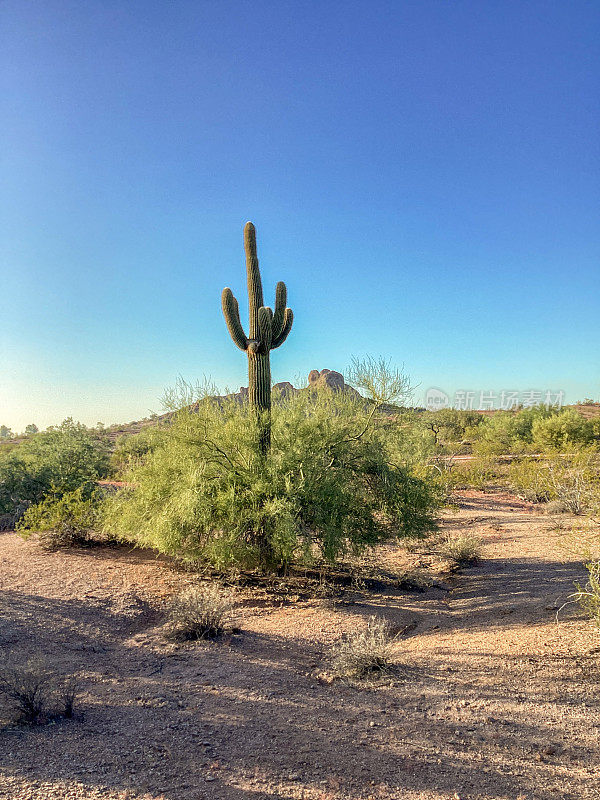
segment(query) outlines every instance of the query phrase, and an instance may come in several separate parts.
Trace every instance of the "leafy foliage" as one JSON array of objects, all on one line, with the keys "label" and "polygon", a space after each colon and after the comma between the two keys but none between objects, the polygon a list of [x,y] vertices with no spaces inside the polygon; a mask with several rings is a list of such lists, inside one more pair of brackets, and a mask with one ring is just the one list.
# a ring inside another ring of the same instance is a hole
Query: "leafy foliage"
[{"label": "leafy foliage", "polygon": [[532,426],[532,439],[534,446],[542,450],[553,449],[564,449],[574,446],[590,446],[597,438],[599,419],[584,419],[574,408],[566,408],[558,414],[549,417],[536,419]]},{"label": "leafy foliage", "polygon": [[460,442],[469,434],[477,430],[484,420],[483,415],[475,411],[465,410],[459,410],[451,408],[443,408],[436,411],[427,411],[422,416],[422,422],[426,429],[430,431],[435,445],[444,445]]},{"label": "leafy foliage", "polygon": [[132,485],[108,502],[106,527],[126,539],[190,560],[206,560],[220,568],[235,564],[282,570],[292,561],[323,557],[333,562],[345,552],[358,552],[391,536],[416,536],[432,528],[435,497],[426,482],[416,476],[403,459],[397,443],[392,448],[385,430],[364,400],[341,393],[318,392],[289,398],[272,409],[272,450],[266,459],[258,448],[259,427],[251,410],[232,401],[217,404],[208,399],[180,411],[164,434],[164,440],[140,462],[133,464],[124,477]]},{"label": "leafy foliage", "polygon": [[141,461],[151,452],[164,441],[164,428],[156,426],[148,426],[140,431],[138,434],[121,436],[117,441],[115,449],[112,456],[111,462],[115,468],[119,471],[125,470],[136,463]]},{"label": "leafy foliage", "polygon": [[561,501],[565,508],[574,514],[581,514],[587,511],[597,509],[600,504],[600,476],[599,465],[600,457],[596,450],[591,448],[565,450],[564,452],[550,451],[542,459],[531,458],[522,460],[512,465],[509,470],[509,482],[513,489],[530,501],[545,501],[552,500]]},{"label": "leafy foliage", "polygon": [[86,487],[81,487],[72,492],[68,492],[58,497],[51,495],[26,510],[16,527],[26,539],[34,532],[39,534],[40,544],[49,549],[84,544],[88,541],[91,533],[101,528],[102,493],[97,489],[90,490]]},{"label": "leafy foliage", "polygon": [[0,455],[0,513],[12,517],[15,522],[31,504],[40,502],[47,494],[58,498],[81,487],[88,492],[92,492],[94,482],[108,473],[109,465],[109,444],[103,432],[89,429],[69,418],[60,425],[28,437],[13,451]]},{"label": "leafy foliage", "polygon": [[588,615],[596,627],[600,630],[600,559],[586,563],[586,568],[588,572],[588,580],[585,585],[576,584],[576,592],[571,595],[574,601],[578,603],[586,614]]}]

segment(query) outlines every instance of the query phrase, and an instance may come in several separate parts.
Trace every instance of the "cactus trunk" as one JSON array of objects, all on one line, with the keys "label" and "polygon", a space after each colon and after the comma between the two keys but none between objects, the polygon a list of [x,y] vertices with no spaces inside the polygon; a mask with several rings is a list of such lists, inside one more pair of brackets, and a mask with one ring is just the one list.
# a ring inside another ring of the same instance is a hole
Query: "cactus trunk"
[{"label": "cactus trunk", "polygon": [[249,337],[245,335],[240,321],[238,302],[229,288],[224,289],[222,295],[222,306],[225,319],[231,336],[235,344],[247,353],[248,361],[249,389],[249,403],[256,413],[259,431],[259,450],[263,456],[270,450],[271,432],[270,414],[271,408],[271,388],[270,351],[281,345],[289,333],[293,320],[292,310],[286,307],[287,291],[284,282],[277,283],[275,312],[263,305],[263,293],[256,244],[256,232],[252,223],[248,222],[244,229],[244,244],[246,256],[247,278],[249,305]]},{"label": "cactus trunk", "polygon": [[270,419],[271,405],[271,378],[269,353],[264,354],[248,352],[249,404],[256,411],[259,430],[258,433],[259,449],[262,454],[266,454],[270,448],[271,434],[271,423]]}]

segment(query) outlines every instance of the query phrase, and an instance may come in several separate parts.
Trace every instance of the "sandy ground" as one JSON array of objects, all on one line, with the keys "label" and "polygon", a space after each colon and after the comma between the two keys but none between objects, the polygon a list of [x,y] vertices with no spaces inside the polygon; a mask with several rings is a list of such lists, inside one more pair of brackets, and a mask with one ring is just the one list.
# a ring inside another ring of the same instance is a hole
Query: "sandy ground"
[{"label": "sandy ground", "polygon": [[[17,658],[40,654],[57,672],[76,675],[82,689],[78,704],[83,718],[34,727],[9,725],[7,708],[0,707],[0,798],[4,800],[88,798],[164,800],[222,799],[401,800],[600,799],[599,700],[600,641],[574,607],[565,608],[558,626],[554,615],[584,571],[559,551],[551,520],[514,498],[471,491],[462,494],[461,509],[444,513],[445,529],[478,531],[485,541],[483,561],[422,594],[393,590],[285,603],[242,592],[236,618],[242,632],[217,643],[172,644],[164,638],[164,602],[173,592],[194,579],[147,553],[107,548],[48,553],[10,533],[0,535],[0,648]],[[405,633],[398,639],[394,677],[362,688],[322,680],[328,646],[345,631],[353,630],[372,614],[382,615]],[[402,549],[386,548],[381,554],[387,563],[407,559]],[[426,566],[427,555],[409,556]]]}]

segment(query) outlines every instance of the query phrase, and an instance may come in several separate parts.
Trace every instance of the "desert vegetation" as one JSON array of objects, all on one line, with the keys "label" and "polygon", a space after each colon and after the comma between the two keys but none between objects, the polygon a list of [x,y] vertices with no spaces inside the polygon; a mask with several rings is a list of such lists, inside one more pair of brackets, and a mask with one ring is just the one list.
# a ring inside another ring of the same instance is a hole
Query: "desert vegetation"
[{"label": "desert vegetation", "polygon": [[[0,447],[0,510],[5,536],[7,563],[0,631],[14,651],[0,667],[0,701],[5,703],[6,731],[78,724],[87,713],[110,726],[127,717],[126,736],[149,724],[130,710],[151,708],[167,727],[151,734],[163,753],[160,776],[149,777],[136,751],[130,766],[156,796],[186,749],[178,724],[188,730],[205,712],[202,745],[210,753],[212,730],[220,729],[223,760],[245,766],[245,778],[220,776],[224,797],[238,785],[266,787],[238,725],[250,714],[253,737],[288,739],[292,706],[309,719],[290,747],[273,747],[288,766],[315,747],[323,758],[331,743],[318,740],[339,715],[359,738],[363,717],[380,752],[379,797],[393,798],[399,789],[398,756],[415,739],[386,722],[397,708],[433,764],[451,751],[456,762],[443,770],[442,789],[456,796],[466,776],[462,759],[475,759],[482,747],[499,772],[489,780],[474,768],[471,783],[495,797],[506,763],[515,764],[496,745],[505,736],[507,751],[523,738],[519,731],[485,734],[498,720],[488,709],[514,725],[513,686],[518,681],[528,705],[521,717],[541,763],[558,753],[558,745],[545,743],[547,714],[567,714],[574,681],[564,667],[577,647],[592,659],[600,620],[600,558],[597,547],[600,500],[600,417],[542,405],[489,414],[448,408],[433,412],[411,407],[412,388],[406,373],[383,358],[355,358],[344,374],[313,370],[306,385],[271,387],[270,355],[288,336],[293,320],[284,283],[277,283],[274,312],[264,306],[254,227],[249,222],[244,231],[250,314],[248,337],[242,329],[237,301],[229,288],[223,291],[222,308],[231,338],[248,357],[249,390],[223,396],[213,387],[179,383],[165,394],[165,413],[126,435],[67,421],[41,432],[33,424],[18,438],[5,426]],[[328,762],[329,777],[337,775],[329,795],[291,791],[290,797],[364,797],[359,739],[340,743],[348,776]],[[184,779],[185,792],[213,783],[219,761],[212,753]],[[513,796],[523,786],[536,789],[528,774],[530,753],[524,752],[519,778],[501,785],[502,796]],[[591,760],[590,725],[585,723],[574,758]],[[556,769],[543,785],[567,775],[585,792],[585,776]],[[575,690],[588,699],[591,681],[578,675]],[[433,790],[437,786],[426,763],[418,779]],[[539,698],[555,691],[555,706],[539,711]],[[15,770],[22,769],[24,750],[5,757]],[[75,666],[67,652],[71,637],[80,659]],[[284,712],[266,701],[285,694]],[[131,788],[115,766],[114,785]],[[300,781],[279,775],[280,789]],[[534,661],[539,668],[534,677],[522,667]]]}]

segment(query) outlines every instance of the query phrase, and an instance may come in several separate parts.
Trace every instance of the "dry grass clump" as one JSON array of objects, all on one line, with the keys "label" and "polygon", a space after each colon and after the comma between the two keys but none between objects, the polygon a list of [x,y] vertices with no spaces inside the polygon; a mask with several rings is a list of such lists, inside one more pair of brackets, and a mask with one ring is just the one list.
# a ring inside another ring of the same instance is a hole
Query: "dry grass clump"
[{"label": "dry grass clump", "polygon": [[70,718],[74,717],[74,707],[78,688],[73,680],[58,680],[40,660],[31,659],[22,664],[9,662],[5,662],[0,669],[0,690],[12,703],[17,713],[16,721],[31,724],[42,724],[58,717]]},{"label": "dry grass clump", "polygon": [[379,675],[390,670],[393,645],[395,640],[391,635],[389,626],[385,620],[373,616],[368,619],[366,627],[344,637],[333,645],[330,652],[333,674],[338,678],[362,678]]},{"label": "dry grass clump", "polygon": [[472,533],[466,532],[456,535],[448,535],[443,541],[440,546],[440,554],[444,557],[454,562],[459,565],[465,565],[472,564],[478,561],[481,554],[482,542],[480,537]]},{"label": "dry grass clump", "polygon": [[171,636],[176,639],[187,640],[214,639],[223,633],[227,624],[230,620],[233,603],[233,595],[215,584],[189,587],[173,599],[170,610],[169,619]]},{"label": "dry grass clump", "polygon": [[549,515],[562,514],[568,513],[568,509],[566,504],[561,500],[550,500],[545,504],[543,509],[544,513]]}]

